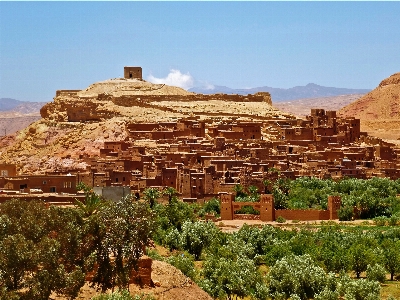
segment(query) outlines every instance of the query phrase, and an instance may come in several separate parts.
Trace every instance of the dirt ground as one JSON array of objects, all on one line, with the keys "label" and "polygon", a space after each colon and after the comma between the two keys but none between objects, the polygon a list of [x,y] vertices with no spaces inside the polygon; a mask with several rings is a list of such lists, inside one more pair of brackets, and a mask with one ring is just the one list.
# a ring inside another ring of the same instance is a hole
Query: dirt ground
[{"label": "dirt ground", "polygon": [[374,223],[370,220],[371,221],[365,220],[356,220],[349,222],[342,222],[338,220],[326,220],[304,221],[296,221],[288,220],[284,223],[279,223],[275,221],[273,222],[266,222],[259,220],[244,220],[237,219],[233,220],[227,220],[217,221],[216,224],[222,231],[227,233],[234,232],[238,231],[244,224],[251,226],[258,226],[260,227],[266,225],[271,225],[275,227],[286,228],[292,228],[301,225],[315,225],[323,223],[332,222],[338,224],[347,224],[358,225],[365,224],[366,221],[371,225]]},{"label": "dirt ground", "polygon": [[[138,294],[151,295],[156,299],[161,300],[176,300],[180,299],[191,300],[212,300],[212,298],[195,283],[191,279],[187,277],[179,270],[167,263],[153,260],[152,267],[152,280],[159,286],[149,287],[142,287],[132,284],[129,286],[129,290],[132,295]],[[89,284],[85,284],[79,295],[76,299],[89,299],[101,293],[94,288],[91,288]],[[58,300],[67,300],[67,298],[54,295],[52,295],[51,299]]]}]

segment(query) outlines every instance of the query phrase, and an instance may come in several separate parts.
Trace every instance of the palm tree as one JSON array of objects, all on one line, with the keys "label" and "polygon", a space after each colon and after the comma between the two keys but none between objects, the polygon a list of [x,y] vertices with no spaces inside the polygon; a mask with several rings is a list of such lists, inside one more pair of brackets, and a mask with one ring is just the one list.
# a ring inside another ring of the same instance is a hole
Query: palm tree
[{"label": "palm tree", "polygon": [[77,190],[79,190],[84,191],[85,195],[85,200],[86,201],[82,202],[77,199],[75,199],[75,205],[83,212],[86,217],[89,217],[97,212],[106,202],[99,195],[95,194],[91,188],[86,185],[82,183],[77,184]]},{"label": "palm tree", "polygon": [[163,190],[163,194],[168,196],[168,200],[170,204],[171,203],[173,198],[178,194],[177,190],[176,190],[172,187],[167,187]]},{"label": "palm tree", "polygon": [[143,193],[146,200],[147,201],[149,202],[150,206],[150,208],[153,208],[155,203],[156,203],[156,200],[160,198],[161,194],[159,190],[155,188],[147,188]]}]

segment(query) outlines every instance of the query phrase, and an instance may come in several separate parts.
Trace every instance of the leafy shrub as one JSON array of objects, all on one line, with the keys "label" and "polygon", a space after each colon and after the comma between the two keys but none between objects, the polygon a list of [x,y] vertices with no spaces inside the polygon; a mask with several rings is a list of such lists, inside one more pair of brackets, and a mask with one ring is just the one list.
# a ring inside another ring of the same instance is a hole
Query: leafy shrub
[{"label": "leafy shrub", "polygon": [[302,299],[307,299],[312,298],[322,292],[326,286],[327,276],[324,270],[320,267],[316,265],[309,255],[299,256],[290,255],[276,262],[274,266],[271,268],[267,278],[269,283],[269,287],[272,298],[282,297],[283,295],[287,298],[291,297],[291,295],[298,295]]},{"label": "leafy shrub", "polygon": [[169,257],[167,260],[168,264],[169,263],[181,271],[182,271],[183,274],[187,276],[193,280],[195,280],[196,276],[196,271],[194,265],[194,260],[193,256],[187,253],[182,253],[177,255]]},{"label": "leafy shrub", "polygon": [[275,221],[279,223],[285,223],[286,221],[286,219],[284,217],[280,216],[275,220]]},{"label": "leafy shrub", "polygon": [[203,249],[209,246],[213,240],[216,235],[218,234],[219,230],[212,222],[201,222],[199,221],[195,222],[185,221],[182,226],[182,231],[180,235],[180,242],[183,250],[184,249],[193,255],[197,261],[199,259]]},{"label": "leafy shrub", "polygon": [[156,249],[152,249],[148,248],[146,250],[146,255],[153,259],[154,260],[160,261],[164,261],[164,257],[159,254]]},{"label": "leafy shrub", "polygon": [[228,258],[211,255],[206,258],[202,272],[203,278],[199,283],[199,286],[213,297],[216,298],[225,298],[232,299],[233,295],[237,297],[243,298],[251,295],[259,299],[264,299],[267,293],[267,289],[262,281],[261,276],[258,272],[254,262],[246,257],[238,256],[235,258]]},{"label": "leafy shrub", "polygon": [[371,281],[363,279],[357,280],[351,280],[347,282],[346,289],[344,296],[346,300],[380,300],[380,286],[379,282],[375,281]]},{"label": "leafy shrub", "polygon": [[338,217],[340,221],[348,221],[352,220],[354,211],[352,206],[343,206],[336,212],[338,213]]},{"label": "leafy shrub", "polygon": [[378,226],[385,226],[388,221],[388,218],[384,216],[378,216],[380,217],[375,217],[373,220],[375,225]]},{"label": "leafy shrub", "polygon": [[129,291],[125,290],[121,290],[123,291],[117,291],[110,294],[102,294],[98,296],[93,297],[92,300],[137,300],[130,295]]},{"label": "leafy shrub", "polygon": [[181,249],[182,245],[181,244],[181,240],[179,231],[175,228],[172,228],[166,233],[165,238],[165,244],[169,249],[170,251],[175,250]]},{"label": "leafy shrub", "polygon": [[200,216],[204,216],[207,213],[213,213],[217,216],[221,215],[220,214],[220,201],[216,198],[212,198],[212,199],[204,203],[203,207],[200,209],[199,214]]},{"label": "leafy shrub", "polygon": [[244,206],[239,210],[235,211],[236,214],[246,214],[259,215],[260,213],[260,211],[255,209],[251,206]]},{"label": "leafy shrub", "polygon": [[388,217],[388,222],[390,226],[395,226],[399,223],[400,219],[400,216],[396,214],[393,214],[389,219]]},{"label": "leafy shrub", "polygon": [[337,291],[333,291],[327,288],[326,287],[323,291],[315,296],[314,300],[338,300],[339,298],[339,294]]},{"label": "leafy shrub", "polygon": [[121,290],[121,291],[112,292],[111,294],[102,294],[98,296],[91,298],[93,300],[154,300],[155,298],[151,295],[147,295],[143,294],[137,295],[134,296],[130,295],[129,291],[125,290]]},{"label": "leafy shrub", "polygon": [[381,283],[384,283],[386,279],[386,271],[384,267],[378,264],[374,264],[376,265],[368,265],[367,268],[367,278],[368,280],[377,281]]}]

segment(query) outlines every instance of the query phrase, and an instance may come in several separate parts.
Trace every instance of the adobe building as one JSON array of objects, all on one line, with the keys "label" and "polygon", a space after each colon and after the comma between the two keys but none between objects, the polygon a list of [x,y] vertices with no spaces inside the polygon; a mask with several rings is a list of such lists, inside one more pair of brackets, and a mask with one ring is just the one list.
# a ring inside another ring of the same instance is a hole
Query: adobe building
[{"label": "adobe building", "polygon": [[17,176],[17,172],[16,165],[14,164],[0,164],[0,177],[12,177]]},{"label": "adobe building", "polygon": [[142,80],[142,68],[140,67],[133,67],[125,66],[124,69],[124,78],[129,79],[137,79]]}]

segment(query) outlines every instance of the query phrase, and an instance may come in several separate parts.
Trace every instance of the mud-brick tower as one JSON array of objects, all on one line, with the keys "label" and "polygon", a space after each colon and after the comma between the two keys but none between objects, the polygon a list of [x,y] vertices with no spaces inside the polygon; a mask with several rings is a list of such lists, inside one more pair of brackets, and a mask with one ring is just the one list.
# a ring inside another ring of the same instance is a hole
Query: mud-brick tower
[{"label": "mud-brick tower", "polygon": [[232,203],[234,199],[234,194],[222,193],[220,194],[221,208],[221,219],[224,220],[233,220],[233,210]]},{"label": "mud-brick tower", "polygon": [[328,196],[328,208],[330,216],[329,217],[330,220],[338,219],[338,215],[337,211],[340,209],[341,203],[341,197],[339,196]]},{"label": "mud-brick tower", "polygon": [[142,68],[140,67],[133,67],[125,66],[124,69],[124,78],[129,79],[137,79],[142,80]]},{"label": "mud-brick tower", "polygon": [[269,194],[262,194],[260,200],[260,220],[265,222],[270,221],[275,221],[275,212],[273,195]]}]

